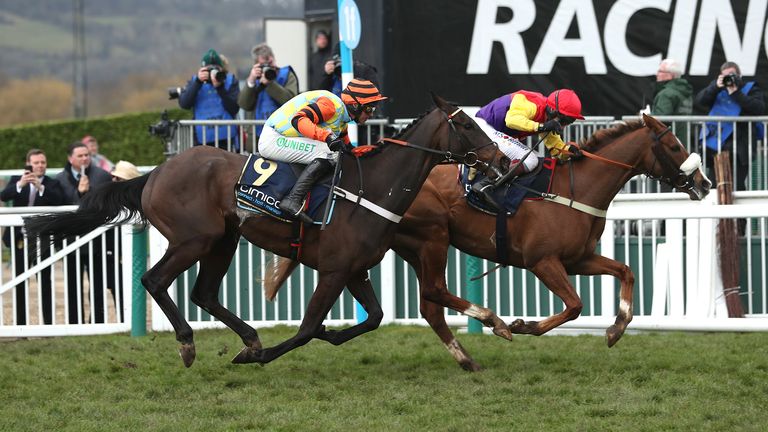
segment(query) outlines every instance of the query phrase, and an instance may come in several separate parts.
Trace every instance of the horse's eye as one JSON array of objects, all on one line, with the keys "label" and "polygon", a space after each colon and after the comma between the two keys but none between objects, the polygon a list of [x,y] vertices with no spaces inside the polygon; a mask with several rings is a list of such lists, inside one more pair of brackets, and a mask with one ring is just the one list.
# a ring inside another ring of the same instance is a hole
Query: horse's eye
[{"label": "horse's eye", "polygon": [[468,130],[472,129],[472,124],[470,123],[466,123],[465,125],[464,123],[464,128]]}]

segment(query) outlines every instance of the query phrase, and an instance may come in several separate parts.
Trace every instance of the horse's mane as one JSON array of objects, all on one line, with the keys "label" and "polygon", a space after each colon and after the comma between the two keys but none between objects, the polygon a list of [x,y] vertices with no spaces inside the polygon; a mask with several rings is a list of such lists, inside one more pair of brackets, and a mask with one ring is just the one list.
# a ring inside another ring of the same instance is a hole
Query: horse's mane
[{"label": "horse's mane", "polygon": [[410,123],[395,136],[392,138],[398,139],[405,135],[408,130],[410,129],[415,125],[422,119],[427,115],[433,111],[433,109],[430,109],[425,112],[419,115]]},{"label": "horse's mane", "polygon": [[580,148],[593,152],[601,147],[601,146],[611,142],[618,137],[641,128],[644,127],[644,123],[639,120],[634,120],[628,122],[620,123],[610,128],[596,131],[588,140],[583,138],[580,142]]}]

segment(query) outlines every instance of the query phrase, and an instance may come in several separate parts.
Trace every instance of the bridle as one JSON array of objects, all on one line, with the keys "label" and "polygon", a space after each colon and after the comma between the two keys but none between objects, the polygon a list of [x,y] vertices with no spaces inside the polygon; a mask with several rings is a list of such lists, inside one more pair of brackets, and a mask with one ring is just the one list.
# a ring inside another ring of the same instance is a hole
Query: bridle
[{"label": "bridle", "polygon": [[[661,181],[666,183],[681,191],[692,191],[695,187],[694,175],[699,164],[692,164],[697,166],[691,166],[685,162],[681,165],[677,166],[667,153],[663,151],[663,144],[660,142],[662,137],[671,131],[671,127],[668,126],[662,133],[657,134],[652,130],[653,137],[655,142],[651,149],[655,158],[650,170],[644,173],[647,177]],[[662,172],[675,173],[670,175],[661,175],[655,178],[651,173],[658,162],[662,168]],[[699,156],[695,153],[689,156],[689,160]],[[682,169],[683,166],[690,166],[688,172]]]},{"label": "bridle", "polygon": [[[497,168],[493,166],[496,156],[489,162],[481,161],[475,151],[469,151],[465,153],[455,153],[449,149],[445,151],[430,148],[414,144],[406,141],[389,138],[383,138],[382,141],[416,149],[430,153],[441,155],[443,158],[438,164],[460,163],[470,167],[474,167],[483,172],[490,170],[494,171],[497,176],[501,175]],[[457,135],[459,140],[464,147],[471,148],[471,144],[465,136],[457,130],[456,125],[468,130],[473,127],[470,123],[460,123],[455,118],[463,109],[458,107],[453,113],[444,115],[453,133]],[[474,149],[479,150],[489,146],[499,147],[494,141],[489,140],[489,142]]]},{"label": "bridle", "polygon": [[[637,169],[636,165],[634,166],[602,157],[584,150],[581,151],[586,157],[609,164],[618,166],[632,171],[639,174],[643,174],[652,179],[664,182],[682,191],[689,191],[695,189],[695,184],[694,177],[696,169],[691,169],[687,172],[681,168],[686,165],[685,161],[681,166],[677,166],[676,164],[663,149],[664,146],[661,141],[662,137],[671,131],[671,127],[668,126],[664,131],[659,134],[651,130],[654,139],[654,143],[651,149],[654,155],[654,162],[650,169],[644,172]],[[666,175],[654,176],[652,173],[657,163],[662,166],[662,172],[673,172],[676,174],[665,176]],[[697,157],[694,152],[688,159]]]}]

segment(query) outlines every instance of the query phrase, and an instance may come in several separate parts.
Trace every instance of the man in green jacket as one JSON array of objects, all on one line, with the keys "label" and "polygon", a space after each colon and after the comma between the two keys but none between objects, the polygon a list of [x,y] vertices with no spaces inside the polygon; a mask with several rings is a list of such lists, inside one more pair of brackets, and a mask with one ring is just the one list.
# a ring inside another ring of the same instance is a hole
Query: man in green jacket
[{"label": "man in green jacket", "polygon": [[656,80],[653,103],[651,107],[651,114],[660,116],[669,115],[688,115],[692,114],[693,97],[693,90],[691,85],[688,81],[681,77],[682,71],[680,64],[673,59],[664,59],[659,66],[656,76]]}]

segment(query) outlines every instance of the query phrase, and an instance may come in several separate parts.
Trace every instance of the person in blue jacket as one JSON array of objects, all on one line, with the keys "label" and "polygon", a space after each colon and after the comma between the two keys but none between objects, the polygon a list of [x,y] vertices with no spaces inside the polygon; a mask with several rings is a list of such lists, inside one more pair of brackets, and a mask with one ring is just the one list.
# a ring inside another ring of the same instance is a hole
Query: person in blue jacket
[{"label": "person in blue jacket", "polygon": [[[180,107],[184,109],[192,109],[194,120],[234,120],[239,110],[237,101],[240,90],[238,80],[232,73],[228,72],[222,57],[214,49],[210,49],[202,57],[201,66],[180,94],[178,101]],[[195,145],[207,145],[214,146],[227,150],[239,150],[238,127],[233,125],[210,126],[198,125],[195,129]]]},{"label": "person in blue jacket", "polygon": [[[246,112],[246,119],[265,120],[281,106],[299,93],[298,79],[291,66],[276,66],[273,50],[266,44],[261,43],[252,49],[252,56],[254,63],[239,96],[238,105]],[[258,125],[255,131],[257,137],[261,135],[263,125]]]},{"label": "person in blue jacket", "polygon": [[[698,92],[694,100],[695,107],[713,116],[759,116],[765,114],[765,103],[762,91],[755,81],[743,81],[738,63],[727,61],[720,68],[720,75],[705,88]],[[748,122],[737,122],[735,130],[733,122],[721,122],[718,129],[718,122],[707,122],[702,130],[700,138],[706,148],[705,152],[710,178],[714,178],[714,156],[721,151],[728,151],[733,155],[735,142],[736,171],[734,174],[734,190],[747,190],[746,180],[749,172],[750,157],[749,152],[750,143]],[[756,123],[752,133],[752,143],[764,137],[762,123]]]}]

